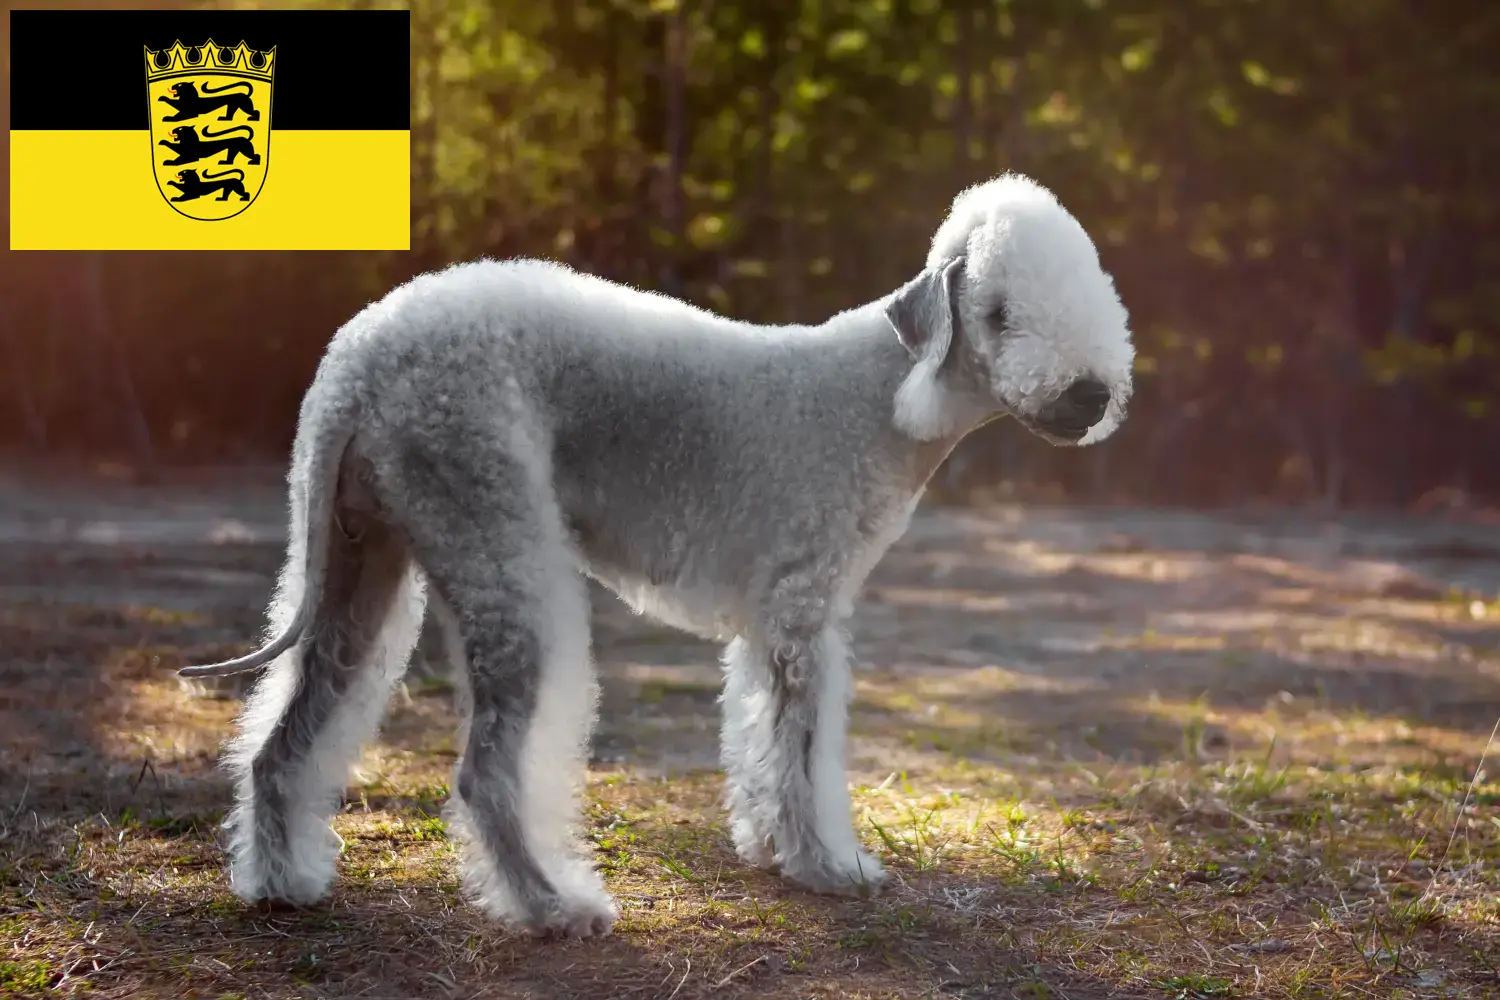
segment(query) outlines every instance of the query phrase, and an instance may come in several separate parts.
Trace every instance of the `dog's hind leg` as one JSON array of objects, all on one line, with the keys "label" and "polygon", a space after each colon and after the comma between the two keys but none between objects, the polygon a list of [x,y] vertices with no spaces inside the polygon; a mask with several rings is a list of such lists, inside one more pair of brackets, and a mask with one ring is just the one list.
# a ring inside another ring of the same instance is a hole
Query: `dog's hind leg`
[{"label": "dog's hind leg", "polygon": [[[308,904],[324,897],[331,882],[340,841],[328,823],[361,746],[378,725],[392,690],[403,670],[423,614],[423,585],[402,541],[390,526],[366,510],[349,508],[341,493],[336,506],[338,524],[330,530],[327,574],[317,615],[297,646],[269,665],[250,696],[239,720],[240,733],[231,748],[230,763],[237,779],[236,805],[229,819],[231,888],[243,899]],[[301,599],[305,514],[294,511],[292,541],[272,610],[273,624],[285,624]],[[294,505],[306,509],[294,493]]]},{"label": "dog's hind leg", "polygon": [[[434,611],[464,691],[466,733],[449,809],[451,824],[463,840],[463,874],[467,890],[492,917],[535,934],[593,935],[608,932],[617,914],[597,872],[581,853],[574,834],[589,735],[597,707],[597,686],[589,656],[589,602],[542,459],[517,435],[513,448],[497,444],[479,458],[458,462],[427,448],[412,447],[400,464],[404,481],[394,492],[410,505],[401,518],[410,528],[414,553],[427,575]],[[494,512],[476,519],[475,510]]]}]

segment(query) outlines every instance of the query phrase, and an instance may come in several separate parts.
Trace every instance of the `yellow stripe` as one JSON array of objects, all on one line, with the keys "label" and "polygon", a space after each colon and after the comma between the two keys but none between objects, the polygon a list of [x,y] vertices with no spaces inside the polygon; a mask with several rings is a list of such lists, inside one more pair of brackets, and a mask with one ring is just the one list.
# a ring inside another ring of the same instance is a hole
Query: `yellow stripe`
[{"label": "yellow stripe", "polygon": [[204,222],[180,215],[161,195],[153,171],[151,138],[147,131],[21,131],[11,131],[10,249],[405,250],[410,248],[410,135],[404,131],[273,131],[264,185],[249,207],[232,218]]}]

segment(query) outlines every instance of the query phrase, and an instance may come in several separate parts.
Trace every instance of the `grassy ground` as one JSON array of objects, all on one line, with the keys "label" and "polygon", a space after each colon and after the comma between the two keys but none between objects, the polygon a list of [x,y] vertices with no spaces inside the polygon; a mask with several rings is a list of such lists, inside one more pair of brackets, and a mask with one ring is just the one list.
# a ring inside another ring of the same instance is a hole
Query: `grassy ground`
[{"label": "grassy ground", "polygon": [[[228,792],[213,763],[238,703],[180,685],[172,667],[246,647],[279,555],[254,518],[275,524],[279,500],[236,493],[242,519],[203,538],[147,530],[127,499],[93,518],[47,502],[25,510],[0,573],[0,996],[721,997],[1500,997],[1500,785],[1479,759],[1500,709],[1500,606],[1493,599],[1500,552],[1431,524],[1340,525],[1216,519],[1173,514],[998,510],[982,515],[924,515],[874,578],[854,629],[861,661],[851,754],[859,829],[895,874],[891,890],[873,901],[824,900],[789,890],[733,857],[717,803],[713,652],[600,603],[596,634],[607,697],[589,783],[587,835],[624,913],[611,939],[542,943],[501,934],[462,901],[440,813],[453,760],[451,696],[442,683],[413,683],[352,779],[337,829],[346,842],[332,899],[305,912],[247,910],[228,893],[216,837]],[[155,509],[161,523],[188,523],[211,504]]]}]

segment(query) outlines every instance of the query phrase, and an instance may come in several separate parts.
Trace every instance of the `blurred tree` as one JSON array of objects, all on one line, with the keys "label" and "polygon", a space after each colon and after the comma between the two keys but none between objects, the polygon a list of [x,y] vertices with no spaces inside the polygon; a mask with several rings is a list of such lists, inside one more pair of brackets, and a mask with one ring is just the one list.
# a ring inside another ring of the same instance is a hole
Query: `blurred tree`
[{"label": "blurred tree", "polygon": [[[754,0],[433,0],[412,5],[413,250],[407,254],[109,255],[96,291],[77,296],[87,263],[69,255],[12,255],[1,272],[3,357],[18,375],[0,433],[19,446],[104,446],[184,458],[223,454],[230,445],[285,449],[300,393],[330,332],[363,301],[414,272],[481,254],[546,256],[758,321],[813,321],[888,290],[919,268],[927,242],[957,188],[1010,168],[1048,183],[1090,229],[1131,310],[1141,356],[1135,415],[1111,447],[1082,454],[1049,449],[999,422],[962,450],[945,483],[954,489],[1005,478],[1102,498],[1230,503],[1258,496],[1328,503],[1407,502],[1436,484],[1500,493],[1500,191],[1493,181],[1500,115],[1500,5],[1448,0]],[[120,440],[102,441],[68,391],[66,371],[128,372],[140,397],[136,422],[120,386],[106,393]],[[103,317],[124,353],[116,368],[79,366]]]}]

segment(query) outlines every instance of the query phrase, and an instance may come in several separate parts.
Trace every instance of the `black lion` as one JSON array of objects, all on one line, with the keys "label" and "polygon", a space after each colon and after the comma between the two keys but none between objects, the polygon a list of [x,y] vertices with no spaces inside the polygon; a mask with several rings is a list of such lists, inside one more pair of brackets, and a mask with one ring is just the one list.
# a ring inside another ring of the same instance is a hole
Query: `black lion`
[{"label": "black lion", "polygon": [[[253,106],[250,94],[253,89],[251,83],[239,81],[215,89],[204,83],[201,95],[197,86],[191,81],[182,81],[171,86],[172,97],[158,96],[157,101],[168,103],[175,113],[164,118],[165,122],[186,121],[222,108],[226,111],[217,120],[232,121],[236,111],[243,111],[249,121],[258,121],[261,115]],[[245,93],[222,93],[239,87],[247,88]]]},{"label": "black lion", "polygon": [[[231,194],[237,194],[243,201],[249,201],[250,197],[243,183],[244,171],[238,168],[229,170],[217,173],[206,172],[201,179],[196,170],[189,169],[178,172],[176,180],[167,181],[168,185],[176,187],[182,192],[180,196],[171,198],[171,202],[182,202],[196,199],[217,191],[221,193],[216,200],[227,201]],[[233,178],[227,178],[231,174],[239,175]]]},{"label": "black lion", "polygon": [[[222,165],[234,164],[236,156],[243,155],[251,165],[259,164],[262,157],[254,151],[252,143],[253,131],[247,125],[239,125],[217,132],[205,128],[201,138],[194,126],[178,126],[171,131],[171,141],[164,139],[159,141],[157,145],[167,147],[175,154],[175,158],[163,161],[163,165],[182,165],[220,154],[225,154],[225,158],[217,162]],[[247,134],[225,138],[242,130]]]}]

